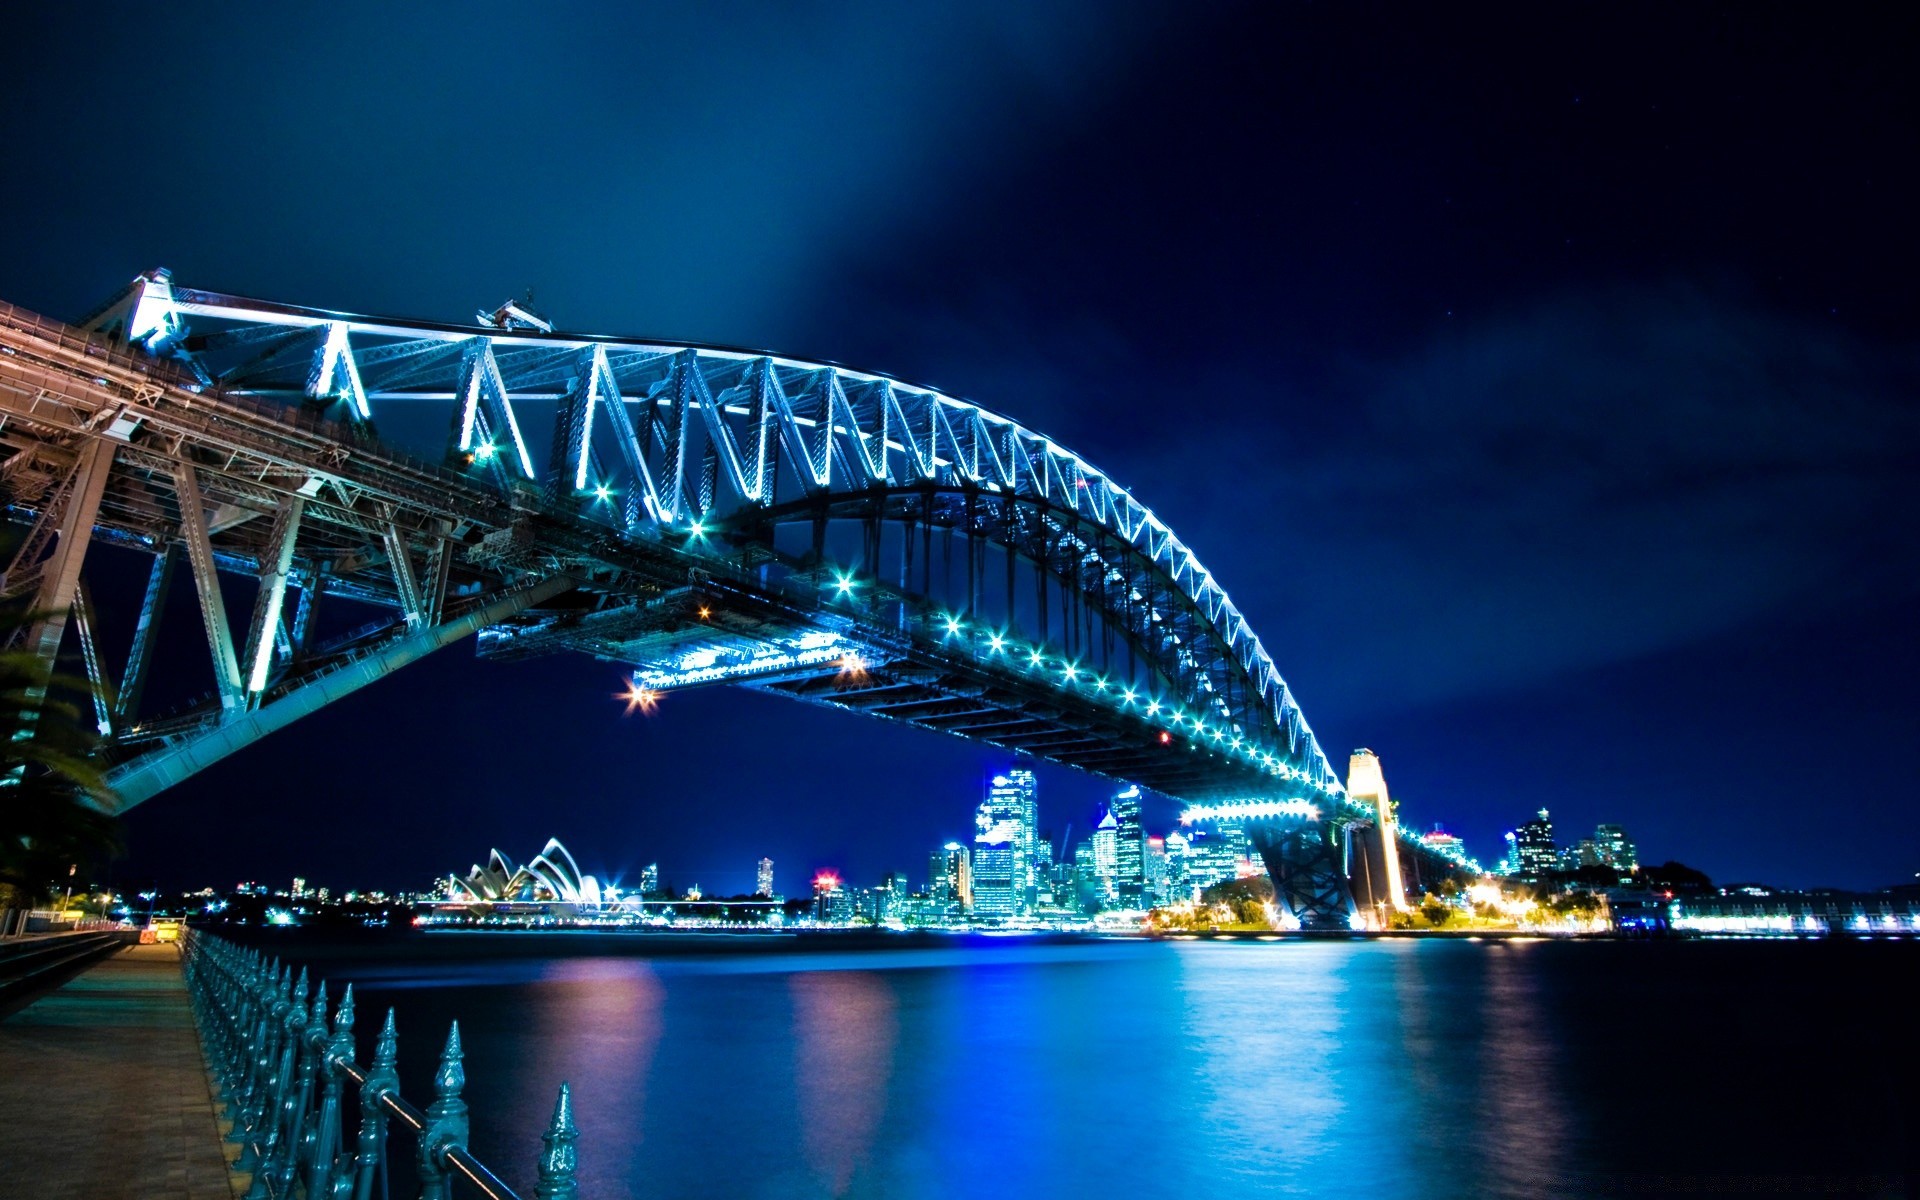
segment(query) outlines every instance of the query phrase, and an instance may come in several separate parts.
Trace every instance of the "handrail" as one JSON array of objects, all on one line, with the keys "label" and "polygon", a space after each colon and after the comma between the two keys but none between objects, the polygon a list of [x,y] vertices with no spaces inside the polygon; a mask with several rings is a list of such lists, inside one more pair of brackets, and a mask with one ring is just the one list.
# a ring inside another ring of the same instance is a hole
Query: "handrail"
[{"label": "handrail", "polygon": [[[190,928],[183,937],[184,966],[209,1067],[217,1080],[241,1155],[234,1170],[251,1174],[246,1200],[270,1200],[301,1195],[313,1200],[387,1200],[390,1156],[386,1137],[389,1120],[397,1120],[416,1135],[415,1163],[421,1200],[450,1200],[456,1176],[489,1200],[520,1200],[513,1191],[467,1150],[468,1108],[459,1095],[465,1081],[458,1023],[454,1022],[435,1073],[435,1099],[423,1111],[400,1095],[396,1064],[397,1042],[393,1011],[389,1008],[369,1066],[355,1062],[353,989],[348,986],[329,1024],[325,984],[321,981],[308,1004],[308,975],[210,934]],[[538,1164],[537,1200],[577,1200],[575,1130],[568,1084],[562,1082]],[[346,1137],[344,1084],[357,1089],[359,1120],[352,1143]]]}]

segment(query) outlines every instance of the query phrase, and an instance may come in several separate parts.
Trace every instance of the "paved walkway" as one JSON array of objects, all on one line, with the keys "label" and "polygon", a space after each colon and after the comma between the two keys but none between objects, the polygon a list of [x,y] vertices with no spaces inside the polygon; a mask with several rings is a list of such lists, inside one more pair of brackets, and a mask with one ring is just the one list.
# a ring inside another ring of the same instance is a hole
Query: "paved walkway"
[{"label": "paved walkway", "polygon": [[129,946],[0,1024],[0,1181],[0,1194],[30,1194],[41,1200],[232,1200],[238,1193],[228,1168],[219,1123],[174,945]]}]

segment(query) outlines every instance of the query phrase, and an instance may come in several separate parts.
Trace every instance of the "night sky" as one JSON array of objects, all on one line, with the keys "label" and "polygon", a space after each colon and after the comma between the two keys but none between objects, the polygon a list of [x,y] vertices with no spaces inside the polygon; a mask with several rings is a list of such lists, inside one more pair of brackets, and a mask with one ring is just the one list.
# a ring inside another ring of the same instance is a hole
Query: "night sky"
[{"label": "night sky", "polygon": [[[184,285],[359,312],[459,320],[525,290],[563,328],[748,345],[880,370],[977,400],[1071,445],[1155,507],[1223,582],[1266,644],[1338,767],[1355,745],[1377,749],[1409,825],[1445,822],[1490,861],[1504,832],[1544,805],[1567,836],[1622,822],[1651,861],[1679,857],[1721,880],[1868,887],[1911,880],[1920,865],[1912,770],[1920,725],[1920,450],[1915,28],[1894,6],[1217,6],[964,3],[463,8],[457,20],[369,5],[72,9],[11,16],[0,59],[7,119],[0,299],[75,320],[145,267],[169,266]],[[293,727],[134,811],[116,877],[194,886],[303,875],[334,887],[413,887],[500,849],[521,858],[557,834],[589,870],[744,892],[763,853],[790,894],[821,866],[865,882],[967,832],[983,776],[1011,761],[967,743],[729,689],[671,694],[652,718],[623,716],[618,667],[577,657],[490,665],[459,645]],[[1081,836],[1107,781],[1042,768],[1041,826]],[[104,621],[130,628],[132,561],[92,566]],[[188,669],[205,647],[184,586],[166,634]]]}]

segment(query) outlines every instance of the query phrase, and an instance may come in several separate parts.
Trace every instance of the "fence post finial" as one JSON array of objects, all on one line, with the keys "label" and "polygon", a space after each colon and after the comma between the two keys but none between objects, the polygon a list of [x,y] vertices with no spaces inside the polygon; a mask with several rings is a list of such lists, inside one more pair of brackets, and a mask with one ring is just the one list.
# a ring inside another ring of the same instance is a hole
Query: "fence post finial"
[{"label": "fence post finial", "polygon": [[577,1164],[576,1148],[577,1130],[573,1120],[569,1085],[562,1081],[549,1129],[542,1136],[543,1150],[538,1163],[538,1181],[534,1192],[538,1200],[574,1200],[578,1193],[575,1175]]},{"label": "fence post finial", "polygon": [[422,1200],[449,1200],[450,1184],[445,1156],[448,1149],[465,1147],[469,1130],[468,1107],[460,1097],[465,1081],[462,1048],[457,1020],[452,1025],[434,1077],[436,1098],[426,1109],[426,1124],[418,1140],[418,1164]]}]

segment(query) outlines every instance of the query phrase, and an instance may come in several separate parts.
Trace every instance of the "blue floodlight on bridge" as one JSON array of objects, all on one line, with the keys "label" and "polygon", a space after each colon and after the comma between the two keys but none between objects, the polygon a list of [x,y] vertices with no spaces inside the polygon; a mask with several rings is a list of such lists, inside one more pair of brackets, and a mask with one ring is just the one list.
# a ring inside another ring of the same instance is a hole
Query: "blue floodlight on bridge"
[{"label": "blue floodlight on bridge", "polygon": [[[136,351],[96,371],[59,347],[78,333],[22,313],[1,324],[11,355],[0,362],[7,444],[33,465],[15,511],[36,529],[0,582],[0,596],[38,588],[43,611],[70,607],[86,536],[53,536],[79,526],[170,559],[184,542],[216,661],[236,664],[220,705],[157,723],[118,713],[113,778],[132,803],[343,693],[342,666],[364,682],[477,628],[483,656],[507,658],[572,650],[627,664],[648,692],[721,681],[914,724],[1147,785],[1195,806],[1247,802],[1246,819],[1288,837],[1357,815],[1283,678],[1223,588],[1172,531],[1128,490],[1053,439],[976,404],[884,376],[746,350],[564,332],[504,308],[479,327],[359,316],[181,288],[160,271],[142,277],[86,324],[102,344]],[[330,647],[312,644],[313,603],[333,594],[394,609],[394,624]],[[373,438],[374,423],[423,411],[444,411],[450,432],[441,466],[424,463]],[[219,601],[216,571],[262,579],[243,656],[236,654]],[[548,469],[538,474],[520,412],[530,405],[552,416]],[[62,411],[33,402],[53,380],[72,400]],[[138,696],[144,658],[122,683]]]}]

